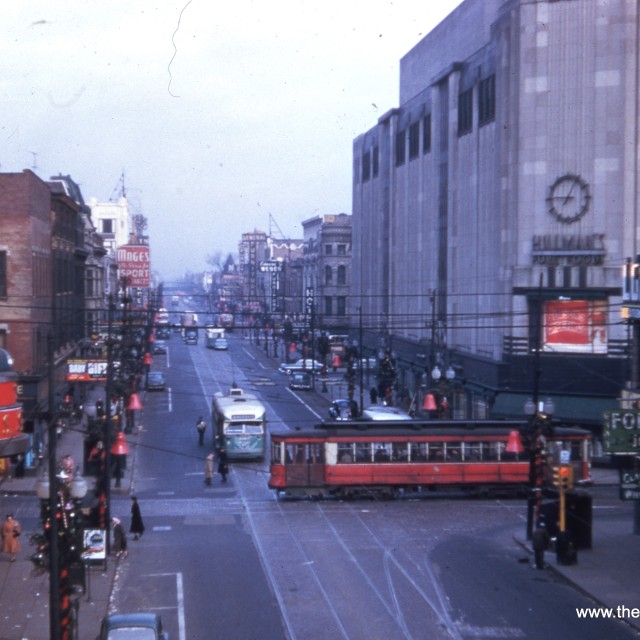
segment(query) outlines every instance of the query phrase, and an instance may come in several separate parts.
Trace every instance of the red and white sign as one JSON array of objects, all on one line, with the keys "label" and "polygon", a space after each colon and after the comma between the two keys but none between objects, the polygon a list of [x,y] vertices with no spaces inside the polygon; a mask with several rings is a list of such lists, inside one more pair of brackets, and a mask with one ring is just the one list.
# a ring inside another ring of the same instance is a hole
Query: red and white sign
[{"label": "red and white sign", "polygon": [[132,287],[137,287],[146,288],[150,286],[150,256],[149,247],[144,245],[124,245],[116,249],[116,259],[119,269],[119,277],[128,279],[128,285]]}]

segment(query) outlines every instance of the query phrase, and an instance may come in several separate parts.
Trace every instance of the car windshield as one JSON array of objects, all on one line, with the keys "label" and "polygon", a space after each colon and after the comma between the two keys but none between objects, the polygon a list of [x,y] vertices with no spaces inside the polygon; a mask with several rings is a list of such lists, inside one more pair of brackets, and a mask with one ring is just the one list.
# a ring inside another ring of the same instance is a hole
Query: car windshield
[{"label": "car windshield", "polygon": [[157,640],[155,630],[150,628],[136,627],[130,627],[126,628],[109,629],[107,640]]},{"label": "car windshield", "polygon": [[149,373],[149,380],[156,382],[162,381],[162,374],[158,373]]}]

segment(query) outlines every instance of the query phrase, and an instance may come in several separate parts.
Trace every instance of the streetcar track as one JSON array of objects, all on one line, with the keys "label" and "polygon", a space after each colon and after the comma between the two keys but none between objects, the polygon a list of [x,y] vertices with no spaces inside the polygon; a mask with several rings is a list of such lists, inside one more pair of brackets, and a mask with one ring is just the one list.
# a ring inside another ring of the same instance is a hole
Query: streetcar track
[{"label": "streetcar track", "polygon": [[452,637],[458,640],[462,638],[450,617],[443,601],[441,589],[431,571],[429,571],[429,577],[430,583],[439,599],[442,610],[438,607],[417,583],[392,552],[371,529],[355,510],[351,508],[351,514],[360,524],[383,553],[383,565],[388,587],[395,603],[396,615],[390,610],[384,598],[377,588],[372,584],[368,575],[361,569],[360,564],[346,546],[342,537],[328,518],[324,510],[319,509],[338,542],[352,558],[356,565],[390,614],[396,621],[398,625],[404,632],[404,637],[409,639],[413,637],[408,630],[397,599],[392,577],[390,571],[389,562],[392,562],[431,609]]}]

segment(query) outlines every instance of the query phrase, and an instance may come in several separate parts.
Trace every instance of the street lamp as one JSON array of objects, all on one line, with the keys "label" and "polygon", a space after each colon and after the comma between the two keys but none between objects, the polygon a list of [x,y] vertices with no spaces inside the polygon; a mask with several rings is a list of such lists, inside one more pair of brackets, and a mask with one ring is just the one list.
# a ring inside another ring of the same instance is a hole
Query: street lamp
[{"label": "street lamp", "polygon": [[541,522],[544,478],[544,445],[543,428],[547,422],[551,420],[555,409],[555,404],[550,397],[540,402],[536,394],[534,398],[530,398],[525,402],[524,409],[525,414],[529,416],[529,431],[531,435],[529,444],[530,454],[529,478],[531,493],[528,507],[527,522],[527,538],[531,538],[534,527],[538,527]]},{"label": "street lamp", "polygon": [[111,450],[111,454],[116,457],[116,467],[115,471],[116,479],[115,487],[120,489],[121,483],[121,474],[122,476],[121,468],[122,458],[127,455],[129,451],[124,432],[118,430],[115,441]]},{"label": "street lamp", "polygon": [[[87,483],[77,470],[70,483],[64,473],[55,475],[55,465],[53,471],[43,476],[36,482],[36,494],[42,502],[41,510],[43,527],[48,545],[50,580],[50,636],[56,640],[70,640],[78,629],[72,625],[71,607],[74,606],[77,619],[77,597],[79,590],[84,588],[84,576],[80,573],[83,569],[82,560],[83,543],[80,505],[87,492]],[[76,600],[72,601],[75,593]]]}]

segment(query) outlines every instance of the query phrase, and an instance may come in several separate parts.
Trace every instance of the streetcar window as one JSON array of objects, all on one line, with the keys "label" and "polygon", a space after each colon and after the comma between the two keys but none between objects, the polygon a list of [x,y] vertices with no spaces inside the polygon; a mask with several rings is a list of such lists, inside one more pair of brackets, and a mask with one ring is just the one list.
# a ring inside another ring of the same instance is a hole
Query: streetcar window
[{"label": "streetcar window", "polygon": [[428,452],[429,460],[434,461],[444,461],[445,457],[445,452],[444,443],[429,443]]},{"label": "streetcar window", "polygon": [[374,446],[374,462],[386,462],[390,461],[390,457],[389,453],[390,445],[381,443],[376,443]]},{"label": "streetcar window", "polygon": [[504,456],[505,443],[501,441],[496,441],[488,443],[488,451],[486,448],[485,451],[486,455],[484,459],[493,461],[497,461],[501,460]]},{"label": "streetcar window", "polygon": [[355,458],[356,462],[371,462],[371,447],[370,443],[366,443],[358,442],[355,446]]},{"label": "streetcar window", "polygon": [[481,461],[483,458],[483,443],[477,442],[472,442],[468,443],[465,443],[465,459],[471,461]]},{"label": "streetcar window", "polygon": [[413,462],[419,462],[426,461],[428,456],[428,447],[427,443],[410,443],[410,460]]},{"label": "streetcar window", "polygon": [[408,462],[408,443],[393,443],[392,448],[392,460],[395,462]]},{"label": "streetcar window", "polygon": [[309,453],[311,461],[317,464],[320,464],[324,462],[324,454],[323,456],[324,451],[323,447],[321,443],[317,443],[311,444],[309,446],[310,453]]},{"label": "streetcar window", "polygon": [[449,462],[459,462],[461,459],[461,454],[460,445],[457,443],[445,443],[446,451],[446,460]]},{"label": "streetcar window", "polygon": [[354,457],[355,443],[338,443],[338,461],[341,463],[350,463],[354,461]]}]

